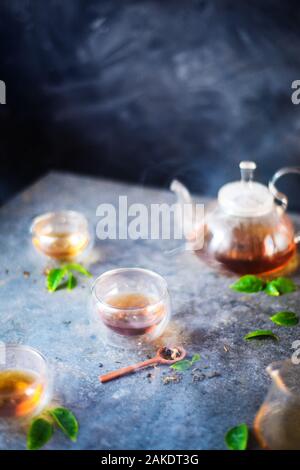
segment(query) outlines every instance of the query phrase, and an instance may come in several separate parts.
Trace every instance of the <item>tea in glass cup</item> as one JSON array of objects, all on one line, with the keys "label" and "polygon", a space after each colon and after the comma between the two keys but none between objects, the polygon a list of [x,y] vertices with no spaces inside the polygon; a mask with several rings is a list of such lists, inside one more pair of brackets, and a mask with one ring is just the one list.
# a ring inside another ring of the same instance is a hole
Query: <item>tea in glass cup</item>
[{"label": "tea in glass cup", "polygon": [[24,418],[39,413],[48,402],[51,394],[51,383],[49,369],[45,358],[36,350],[27,346],[10,344],[5,345],[1,345],[1,354],[4,359],[0,366],[0,418]]},{"label": "tea in glass cup", "polygon": [[59,211],[45,214],[35,218],[31,227],[32,243],[37,250],[43,254],[53,259],[61,261],[68,260],[72,260],[80,256],[87,248],[91,242],[91,238],[87,220],[81,213],[73,211]]},{"label": "tea in glass cup", "polygon": [[164,330],[170,318],[170,300],[166,282],[161,276],[149,270],[136,268],[123,268],[106,272],[95,281],[92,291],[93,307],[97,319],[100,323],[105,340],[110,343],[118,345],[127,345],[130,343],[150,342],[160,336]]}]

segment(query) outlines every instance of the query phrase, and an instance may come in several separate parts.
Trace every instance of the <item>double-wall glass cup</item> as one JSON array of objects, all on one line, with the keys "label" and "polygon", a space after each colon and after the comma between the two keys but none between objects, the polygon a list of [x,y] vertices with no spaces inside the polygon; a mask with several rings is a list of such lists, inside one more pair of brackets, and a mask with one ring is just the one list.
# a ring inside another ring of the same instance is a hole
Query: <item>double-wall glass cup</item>
[{"label": "double-wall glass cup", "polygon": [[15,418],[22,419],[33,416],[41,412],[51,399],[52,389],[52,383],[50,370],[47,362],[44,356],[39,352],[31,347],[17,344],[3,344],[0,345],[0,418]]},{"label": "double-wall glass cup", "polygon": [[91,237],[88,222],[84,215],[78,212],[66,210],[68,211],[50,212],[37,217],[33,221],[31,228],[32,242],[37,251],[50,258],[57,261],[67,261],[80,259],[91,245]]},{"label": "double-wall glass cup", "polygon": [[118,346],[125,347],[150,343],[161,335],[169,322],[171,309],[167,284],[163,277],[153,271],[137,268],[122,268],[106,272],[96,279],[92,289],[92,301],[94,316],[99,327],[104,342]]}]

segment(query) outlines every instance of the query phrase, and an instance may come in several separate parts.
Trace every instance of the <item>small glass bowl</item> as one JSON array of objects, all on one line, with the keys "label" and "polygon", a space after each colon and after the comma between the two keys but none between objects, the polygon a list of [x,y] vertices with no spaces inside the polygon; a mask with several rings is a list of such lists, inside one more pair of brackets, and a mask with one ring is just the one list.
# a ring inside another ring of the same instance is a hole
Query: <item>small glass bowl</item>
[{"label": "small glass bowl", "polygon": [[80,212],[66,210],[58,212],[50,212],[37,217],[33,221],[31,226],[32,242],[36,249],[43,254],[53,259],[61,261],[79,258],[82,253],[87,249],[91,242],[91,237],[87,220]]},{"label": "small glass bowl", "polygon": [[22,419],[33,416],[41,412],[50,400],[52,391],[52,385],[49,368],[46,359],[36,350],[28,346],[13,344],[0,344],[0,418],[9,418]]},{"label": "small glass bowl", "polygon": [[171,310],[168,290],[166,281],[158,274],[149,270],[138,268],[122,268],[106,272],[97,278],[92,288],[92,304],[93,312],[99,324],[102,338],[106,343],[121,347],[135,346],[153,341],[161,335],[169,322]]}]

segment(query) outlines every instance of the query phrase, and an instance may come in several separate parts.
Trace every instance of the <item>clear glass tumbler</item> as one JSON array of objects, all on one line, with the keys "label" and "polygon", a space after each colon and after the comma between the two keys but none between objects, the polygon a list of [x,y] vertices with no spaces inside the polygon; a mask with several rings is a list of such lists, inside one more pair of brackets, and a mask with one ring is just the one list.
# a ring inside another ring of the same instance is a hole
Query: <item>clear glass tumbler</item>
[{"label": "clear glass tumbler", "polygon": [[149,270],[138,268],[122,268],[109,271],[97,278],[92,288],[92,295],[93,311],[99,323],[103,340],[110,344],[123,347],[151,342],[162,334],[170,318],[170,299],[166,281],[158,274]]}]

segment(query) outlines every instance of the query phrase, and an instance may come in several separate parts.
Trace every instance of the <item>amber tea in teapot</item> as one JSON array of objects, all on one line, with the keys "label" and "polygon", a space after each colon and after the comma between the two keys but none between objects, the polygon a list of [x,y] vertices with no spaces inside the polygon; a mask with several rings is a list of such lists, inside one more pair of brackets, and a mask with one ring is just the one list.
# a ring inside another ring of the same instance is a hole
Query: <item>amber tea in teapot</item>
[{"label": "amber tea in teapot", "polygon": [[[246,223],[242,221],[234,227],[232,233],[234,242],[224,250],[216,251],[215,256],[216,260],[224,265],[230,270],[241,274],[269,272],[280,268],[287,264],[295,253],[296,249],[296,244],[293,239],[293,229],[292,225],[287,217],[283,216],[284,222],[280,221],[274,224],[272,220],[266,220],[251,222],[247,221]],[[274,231],[281,233],[285,239],[290,238],[290,243],[287,242],[284,248],[275,252],[273,236]],[[260,243],[263,238],[264,243]]]},{"label": "amber tea in teapot", "polygon": [[[252,180],[256,166],[254,162],[244,161],[240,163],[241,181],[226,184],[219,190],[217,202],[212,209],[207,211],[203,220],[198,220],[194,227],[193,231],[203,230],[204,236],[204,242],[200,250],[195,245],[194,250],[206,260],[213,263],[217,262],[229,270],[242,274],[251,273],[266,273],[283,268],[291,259],[295,253],[300,236],[295,234],[293,223],[286,213],[287,203],[287,197],[277,191],[275,184],[279,177],[289,173],[300,173],[300,168],[284,168],[276,173],[270,182],[269,188]],[[190,202],[190,197],[186,189],[180,183],[175,181],[170,188],[177,193],[180,204]],[[190,246],[197,237],[188,237]]]}]

